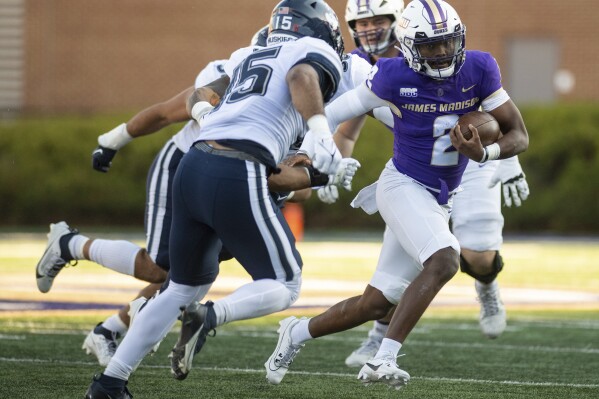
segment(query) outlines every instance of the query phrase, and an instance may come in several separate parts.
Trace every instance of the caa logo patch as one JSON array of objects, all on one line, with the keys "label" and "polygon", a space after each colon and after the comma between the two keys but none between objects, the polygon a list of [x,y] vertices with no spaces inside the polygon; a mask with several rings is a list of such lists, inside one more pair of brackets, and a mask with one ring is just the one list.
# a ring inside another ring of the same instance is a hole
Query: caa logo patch
[{"label": "caa logo patch", "polygon": [[407,97],[417,97],[418,95],[417,88],[400,88],[400,96]]}]

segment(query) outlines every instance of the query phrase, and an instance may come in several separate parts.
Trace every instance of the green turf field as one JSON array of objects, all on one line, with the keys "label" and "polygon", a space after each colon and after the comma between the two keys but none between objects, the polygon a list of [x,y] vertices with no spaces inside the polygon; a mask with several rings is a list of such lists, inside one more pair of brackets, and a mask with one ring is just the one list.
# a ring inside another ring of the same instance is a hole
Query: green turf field
[{"label": "green turf field", "polygon": [[[157,354],[144,360],[129,382],[134,398],[457,398],[599,398],[599,263],[599,249],[596,242],[508,241],[503,251],[507,265],[500,280],[508,312],[508,329],[498,340],[487,340],[478,331],[476,302],[462,299],[456,305],[451,294],[431,308],[405,343],[398,363],[413,376],[411,382],[399,392],[382,386],[363,387],[356,379],[357,371],[344,366],[344,359],[363,339],[369,326],[309,342],[299,355],[280,386],[266,384],[263,365],[277,342],[277,322],[289,314],[314,315],[315,309],[296,308],[273,316],[221,326],[196,358],[193,369],[186,381],[176,381],[170,376],[168,354],[176,338],[176,328],[164,341]],[[0,311],[0,398],[81,398],[94,373],[103,369],[80,349],[83,339],[92,326],[113,312],[91,311],[34,312]],[[49,294],[36,293],[33,268],[44,247],[43,238],[0,240],[0,299],[52,300],[58,298],[77,301],[90,300],[84,291],[75,291],[76,284],[103,286],[107,292],[95,291],[94,298],[103,303],[116,296],[114,304],[135,293],[138,283],[88,263],[62,272]],[[331,243],[304,242],[299,245],[306,265],[305,278],[310,281],[367,282],[378,253],[378,244],[373,242]],[[464,298],[474,296],[470,278],[459,274],[442,292],[465,291]],[[236,278],[243,275],[235,265],[223,267],[223,278]],[[307,295],[319,299],[328,293],[308,286]],[[530,296],[541,295],[549,301],[523,301],[521,295],[528,292]],[[346,295],[343,289],[335,295]],[[356,288],[350,285],[348,294]]]}]

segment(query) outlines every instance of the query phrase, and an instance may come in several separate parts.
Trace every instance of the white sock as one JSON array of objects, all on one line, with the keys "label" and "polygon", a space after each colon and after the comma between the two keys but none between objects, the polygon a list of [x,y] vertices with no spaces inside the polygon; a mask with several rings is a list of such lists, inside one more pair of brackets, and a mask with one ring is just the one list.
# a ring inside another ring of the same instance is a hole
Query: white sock
[{"label": "white sock", "polygon": [[214,308],[217,318],[217,325],[221,325],[233,321],[254,318],[274,313],[288,308],[291,304],[291,292],[283,283],[270,279],[264,279],[251,282],[242,286],[229,295],[214,302]]},{"label": "white sock", "polygon": [[396,359],[402,346],[400,342],[387,338],[383,338],[381,345],[377,353],[373,358],[379,358],[384,357],[391,356]]},{"label": "white sock", "polygon": [[308,325],[310,319],[302,319],[292,328],[290,333],[291,341],[294,345],[302,344],[307,341],[313,339],[309,331]]},{"label": "white sock", "polygon": [[379,321],[375,321],[372,329],[368,332],[369,337],[383,337],[386,335],[389,325],[387,324],[380,323]]},{"label": "white sock", "polygon": [[81,260],[85,259],[83,253],[83,248],[85,244],[89,239],[89,238],[80,234],[75,234],[68,242],[68,249],[72,258],[76,260]]},{"label": "white sock", "polygon": [[487,284],[479,281],[477,280],[475,280],[475,285],[480,289],[488,290],[493,289],[497,289],[498,285],[497,278],[490,283]]},{"label": "white sock", "polygon": [[105,320],[102,324],[103,327],[113,332],[115,332],[121,335],[124,335],[128,328],[126,324],[122,321],[118,314],[114,314]]},{"label": "white sock", "polygon": [[113,240],[95,239],[92,243],[89,250],[90,260],[110,269],[127,275],[134,276],[135,259],[141,247],[128,241],[120,240]]},{"label": "white sock", "polygon": [[188,304],[206,294],[210,286],[189,286],[175,283],[171,281],[167,289],[148,303],[136,316],[136,320],[119,346],[115,354],[104,371],[105,375],[121,379],[128,380],[131,373],[139,364],[145,355],[152,349],[154,345],[162,340],[174,325],[180,312],[179,308]]}]

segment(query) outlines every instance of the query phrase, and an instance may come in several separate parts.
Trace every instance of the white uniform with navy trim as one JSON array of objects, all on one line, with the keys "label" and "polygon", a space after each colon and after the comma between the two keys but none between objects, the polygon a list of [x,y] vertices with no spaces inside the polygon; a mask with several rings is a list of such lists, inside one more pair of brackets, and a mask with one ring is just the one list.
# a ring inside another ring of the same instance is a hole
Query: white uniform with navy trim
[{"label": "white uniform with navy trim", "polygon": [[[218,266],[213,255],[220,243],[230,251],[255,280],[267,279],[282,283],[292,292],[292,300],[296,300],[301,272],[301,259],[295,247],[295,241],[286,222],[268,194],[267,181],[270,163],[278,163],[283,159],[292,145],[303,137],[306,127],[304,120],[293,105],[287,81],[287,73],[297,64],[306,63],[314,66],[321,75],[330,78],[333,95],[338,86],[342,71],[341,60],[335,51],[323,41],[309,37],[304,37],[297,40],[268,46],[243,48],[233,53],[224,68],[231,81],[218,106],[202,119],[198,142],[182,159],[173,184],[173,222],[170,241],[171,259],[171,282],[193,286],[210,284],[218,273]],[[215,140],[235,150],[216,150],[205,142]],[[281,305],[272,302],[271,307]]]},{"label": "white uniform with navy trim", "polygon": [[[240,287],[229,295],[214,302],[214,316],[216,324],[262,316],[286,309],[298,298],[301,281],[301,258],[295,247],[293,235],[281,213],[267,193],[267,165],[252,158],[258,144],[261,155],[270,154],[270,161],[280,161],[290,147],[304,133],[304,124],[292,104],[285,76],[294,65],[308,61],[323,73],[329,74],[336,89],[341,73],[341,61],[332,49],[316,39],[303,39],[247,53],[247,59],[235,59],[239,66],[234,73],[228,90],[217,108],[205,117],[199,141],[181,159],[172,183],[172,225],[169,242],[171,266],[169,286],[144,307],[105,370],[105,375],[125,380],[154,345],[168,333],[176,321],[181,307],[204,298],[218,274],[218,256],[223,244],[255,280]],[[236,150],[218,150],[201,141],[205,129],[207,139],[232,141],[230,148],[244,147]]]},{"label": "white uniform with navy trim", "polygon": [[366,80],[371,70],[372,66],[364,59],[354,54],[349,53],[344,55],[342,59],[343,72],[337,93],[333,97],[331,101],[335,100],[338,97],[348,91],[353,89]]},{"label": "white uniform with navy trim", "polygon": [[[235,139],[242,140],[250,140],[261,145],[269,151],[277,163],[283,160],[291,146],[302,139],[307,127],[301,116],[291,103],[289,90],[285,78],[286,74],[294,65],[303,60],[309,59],[316,63],[325,64],[326,70],[337,74],[337,83],[342,72],[341,61],[333,49],[324,41],[309,37],[304,37],[292,42],[264,47],[247,47],[234,52],[225,67],[225,72],[231,77],[230,90],[225,95],[220,105],[202,119],[202,128],[198,139],[203,140]],[[252,57],[251,62],[241,63],[247,57]],[[236,121],[233,128],[231,120]],[[267,88],[269,96],[265,96]]]}]

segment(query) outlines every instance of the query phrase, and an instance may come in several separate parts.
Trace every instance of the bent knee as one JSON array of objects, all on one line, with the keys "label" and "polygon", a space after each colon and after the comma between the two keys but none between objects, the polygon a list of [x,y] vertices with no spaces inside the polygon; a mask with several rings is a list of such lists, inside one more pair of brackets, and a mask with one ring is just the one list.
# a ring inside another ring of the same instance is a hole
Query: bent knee
[{"label": "bent knee", "polygon": [[167,275],[167,271],[156,264],[145,249],[141,249],[138,254],[135,260],[135,264],[134,277],[146,281],[150,283],[161,284],[166,281]]},{"label": "bent knee", "polygon": [[445,282],[449,281],[456,274],[459,269],[459,255],[451,246],[438,251],[425,262],[425,266],[431,270],[437,275],[439,280]]},{"label": "bent knee", "polygon": [[368,320],[377,320],[382,319],[387,315],[394,304],[390,302],[380,290],[369,285],[362,296],[361,296],[356,305],[360,313],[365,316]]}]

